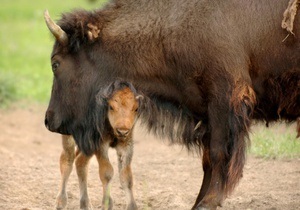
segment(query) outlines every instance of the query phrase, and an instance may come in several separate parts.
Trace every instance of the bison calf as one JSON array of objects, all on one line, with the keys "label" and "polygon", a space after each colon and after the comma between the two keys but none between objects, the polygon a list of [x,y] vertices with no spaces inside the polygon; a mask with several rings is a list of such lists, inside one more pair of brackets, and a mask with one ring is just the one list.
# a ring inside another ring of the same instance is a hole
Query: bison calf
[{"label": "bison calf", "polygon": [[[99,174],[103,187],[102,209],[112,209],[113,203],[110,194],[110,183],[113,176],[113,168],[109,160],[108,153],[109,146],[115,148],[118,156],[118,166],[121,185],[126,194],[127,204],[127,209],[137,209],[132,190],[132,174],[130,166],[133,154],[133,146],[132,131],[136,120],[138,116],[138,108],[143,97],[137,94],[136,90],[130,83],[121,81],[115,81],[103,90],[100,90],[96,97],[96,107],[97,113],[95,113],[98,122],[97,126],[102,138],[100,142],[99,148],[95,153],[99,166]],[[79,181],[80,193],[80,209],[89,209],[90,204],[87,189],[87,181],[88,165],[89,161],[92,156],[86,156],[77,148],[75,153],[75,142],[71,136],[62,135],[63,150],[60,157],[61,185],[56,202],[56,209],[63,209],[67,204],[67,195],[66,188],[68,179],[71,172],[74,160]]]}]

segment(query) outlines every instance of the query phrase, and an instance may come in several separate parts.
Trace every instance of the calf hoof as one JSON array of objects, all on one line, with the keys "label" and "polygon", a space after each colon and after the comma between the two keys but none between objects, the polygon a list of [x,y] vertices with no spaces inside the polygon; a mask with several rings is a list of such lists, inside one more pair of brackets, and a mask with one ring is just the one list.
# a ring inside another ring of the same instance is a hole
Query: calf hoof
[{"label": "calf hoof", "polygon": [[92,210],[92,207],[91,206],[88,198],[84,198],[86,199],[81,199],[80,202],[80,210]]},{"label": "calf hoof", "polygon": [[102,208],[100,209],[105,210],[112,210],[113,208],[113,201],[111,197],[107,198],[102,201]]},{"label": "calf hoof", "polygon": [[126,210],[137,210],[138,209],[136,204],[137,203],[133,202],[131,203],[127,206]]},{"label": "calf hoof", "polygon": [[67,193],[59,193],[56,199],[56,209],[59,210],[64,209],[66,207],[68,198],[67,197]]}]

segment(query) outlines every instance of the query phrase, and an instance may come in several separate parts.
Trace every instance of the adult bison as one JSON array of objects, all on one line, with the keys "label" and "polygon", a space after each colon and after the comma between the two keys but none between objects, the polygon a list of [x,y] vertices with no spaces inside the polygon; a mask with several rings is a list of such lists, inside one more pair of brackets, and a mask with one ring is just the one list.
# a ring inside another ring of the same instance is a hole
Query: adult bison
[{"label": "adult bison", "polygon": [[146,124],[156,135],[169,137],[172,142],[184,144],[190,149],[195,148],[202,151],[204,176],[201,188],[193,209],[216,209],[234,188],[242,176],[250,122],[254,119],[270,122],[281,119],[294,122],[300,115],[299,84],[300,73],[299,16],[295,16],[294,35],[281,27],[283,15],[289,0],[178,0],[174,1],[170,0],[114,0],[100,10],[90,11],[79,10],[64,14],[56,26],[46,11],[45,15],[46,23],[56,39],[51,57],[54,78],[51,97],[45,120],[46,127],[51,131],[63,134],[73,135],[80,149],[87,155],[92,154],[97,148],[102,140],[94,115],[96,93],[113,80],[120,78],[130,81],[150,99],[151,109],[145,109],[142,116]]}]

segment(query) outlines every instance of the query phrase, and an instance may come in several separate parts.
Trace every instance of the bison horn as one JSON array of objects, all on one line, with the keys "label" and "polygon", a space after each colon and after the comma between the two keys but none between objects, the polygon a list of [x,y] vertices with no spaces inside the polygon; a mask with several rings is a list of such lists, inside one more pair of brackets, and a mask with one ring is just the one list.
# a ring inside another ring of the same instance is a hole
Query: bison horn
[{"label": "bison horn", "polygon": [[61,27],[56,24],[50,17],[48,10],[45,10],[44,15],[45,21],[47,25],[47,26],[51,32],[55,37],[58,42],[64,46],[66,46],[68,43],[68,37],[65,31],[62,30]]}]

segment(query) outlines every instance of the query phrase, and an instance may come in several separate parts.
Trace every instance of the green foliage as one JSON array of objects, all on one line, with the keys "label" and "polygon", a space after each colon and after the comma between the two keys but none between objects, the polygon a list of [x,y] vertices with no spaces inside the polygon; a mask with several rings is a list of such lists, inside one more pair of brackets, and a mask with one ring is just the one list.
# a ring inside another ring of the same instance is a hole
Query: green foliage
[{"label": "green foliage", "polygon": [[50,66],[50,55],[54,40],[47,27],[44,22],[43,13],[45,9],[48,9],[51,16],[54,20],[59,19],[62,12],[68,12],[75,8],[95,9],[101,6],[104,1],[97,1],[93,2],[86,0],[78,0],[74,1],[68,0],[63,1],[57,0],[31,1],[29,0],[1,0],[0,15],[0,64],[0,85],[1,93],[0,100],[8,102],[12,99],[22,99],[40,102],[46,102],[49,100],[52,82],[52,74]]},{"label": "green foliage", "polygon": [[287,125],[278,123],[273,125],[268,128],[261,124],[257,125],[252,128],[252,133],[250,137],[251,141],[250,154],[253,154],[255,156],[265,158],[291,158],[300,157],[300,139],[296,139],[296,130],[295,125]]}]

